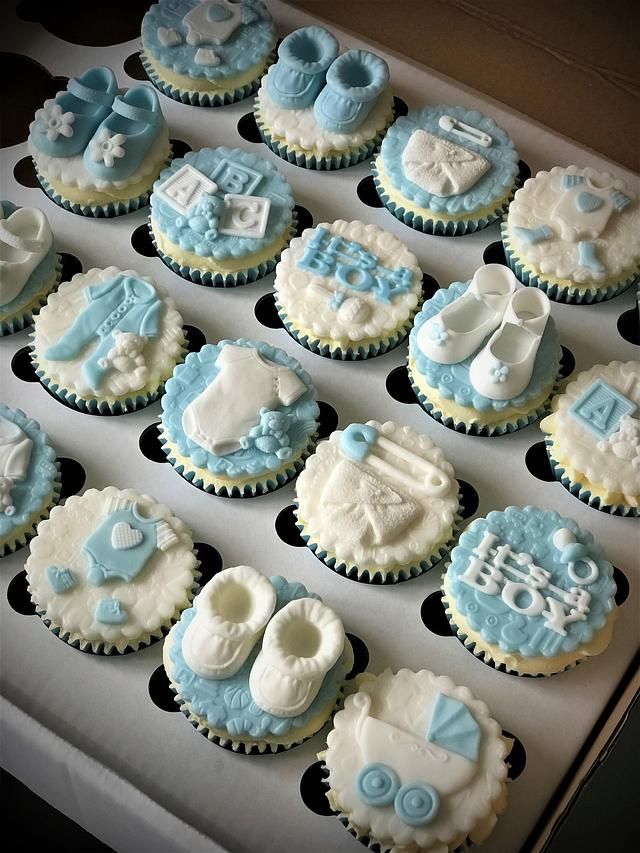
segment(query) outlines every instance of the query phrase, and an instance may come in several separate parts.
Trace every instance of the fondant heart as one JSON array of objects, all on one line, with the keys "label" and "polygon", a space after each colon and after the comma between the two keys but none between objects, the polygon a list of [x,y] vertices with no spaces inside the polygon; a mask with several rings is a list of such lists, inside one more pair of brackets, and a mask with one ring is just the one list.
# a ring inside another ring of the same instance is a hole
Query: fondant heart
[{"label": "fondant heart", "polygon": [[207,9],[207,18],[213,22],[220,22],[226,20],[231,16],[231,12],[220,4],[214,4]]},{"label": "fondant heart", "polygon": [[158,38],[162,45],[166,47],[176,46],[182,43],[182,35],[174,28],[158,27],[157,34]]},{"label": "fondant heart", "polygon": [[603,199],[592,193],[584,191],[579,193],[576,197],[576,207],[581,212],[592,212],[599,209],[604,203]]},{"label": "fondant heart", "polygon": [[128,550],[137,546],[143,541],[143,534],[139,529],[131,527],[127,522],[122,521],[115,524],[112,530],[111,539],[111,544],[114,549],[119,550]]},{"label": "fondant heart", "polygon": [[207,66],[216,66],[219,64],[220,60],[215,51],[209,48],[199,48],[195,55],[195,62],[200,65]]}]

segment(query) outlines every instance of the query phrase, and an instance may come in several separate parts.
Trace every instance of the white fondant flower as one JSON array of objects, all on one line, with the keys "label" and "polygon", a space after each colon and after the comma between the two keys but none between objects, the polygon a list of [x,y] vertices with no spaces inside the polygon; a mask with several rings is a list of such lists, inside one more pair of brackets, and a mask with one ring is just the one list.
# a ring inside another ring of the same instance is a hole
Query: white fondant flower
[{"label": "white fondant flower", "polygon": [[59,105],[55,103],[37,110],[35,115],[36,121],[36,126],[42,133],[46,132],[47,138],[51,141],[55,141],[60,134],[68,138],[72,136],[74,131],[72,126],[76,117],[73,112],[63,112]]},{"label": "white fondant flower", "polygon": [[448,339],[448,333],[444,325],[441,321],[435,321],[431,326],[429,330],[429,336],[431,340],[433,340],[436,345],[441,346],[445,344]]},{"label": "white fondant flower", "polygon": [[506,382],[509,374],[509,367],[505,365],[498,361],[495,366],[490,369],[490,375],[493,382],[502,384]]},{"label": "white fondant flower", "polygon": [[111,168],[114,164],[114,158],[121,158],[125,156],[124,146],[127,138],[125,134],[117,133],[113,134],[107,128],[103,128],[89,143],[90,155],[95,162],[103,161],[106,167]]}]

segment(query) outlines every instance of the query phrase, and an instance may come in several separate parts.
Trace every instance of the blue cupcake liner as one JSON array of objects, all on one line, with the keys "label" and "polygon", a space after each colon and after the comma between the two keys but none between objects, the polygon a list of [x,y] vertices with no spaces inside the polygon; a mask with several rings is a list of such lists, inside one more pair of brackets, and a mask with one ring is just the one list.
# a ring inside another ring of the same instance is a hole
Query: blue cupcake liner
[{"label": "blue cupcake liner", "polygon": [[557,481],[574,496],[582,502],[595,509],[613,515],[625,517],[640,517],[640,508],[628,506],[624,504],[607,505],[603,503],[600,497],[593,495],[589,489],[582,484],[574,481],[565,475],[565,468],[553,458],[553,440],[548,436],[545,440],[545,445],[552,470]]},{"label": "blue cupcake liner", "polygon": [[149,217],[148,226],[152,243],[158,256],[168,268],[185,279],[200,285],[218,288],[230,288],[252,283],[264,277],[274,270],[283,252],[296,232],[298,217],[297,213],[294,209],[286,243],[278,253],[266,261],[233,274],[224,275],[192,268],[187,265],[182,265],[159,249],[151,224],[151,217]]},{"label": "blue cupcake liner", "polygon": [[289,148],[286,142],[275,139],[256,110],[254,114],[259,133],[263,141],[275,154],[293,165],[308,169],[322,171],[337,170],[355,165],[369,158],[378,149],[387,130],[395,119],[395,110],[387,126],[368,142],[341,154],[328,157],[311,154],[307,155]]},{"label": "blue cupcake liner", "polygon": [[38,524],[43,520],[49,517],[51,509],[59,503],[62,488],[61,469],[58,459],[55,460],[56,469],[56,474],[53,479],[52,484],[52,498],[40,509],[38,513],[34,513],[33,520],[30,528],[19,538],[12,536],[0,546],[0,558],[6,556],[15,552],[26,545],[35,537]]},{"label": "blue cupcake liner", "polygon": [[410,368],[407,364],[407,370],[411,386],[421,406],[430,416],[444,425],[466,435],[484,437],[508,434],[524,428],[549,413],[551,402],[557,391],[561,376],[558,375],[549,395],[543,404],[525,415],[521,415],[514,420],[500,426],[488,425],[480,427],[474,424],[469,425],[462,421],[458,421],[451,416],[446,416],[428,399],[415,382]]},{"label": "blue cupcake liner", "polygon": [[202,92],[181,89],[163,80],[152,67],[144,51],[140,51],[140,57],[141,63],[148,78],[155,88],[166,96],[174,100],[187,105],[203,107],[218,107],[228,105],[245,99],[253,95],[258,90],[262,77],[276,58],[275,50],[268,56],[261,74],[249,83],[232,91],[227,91],[222,94]]},{"label": "blue cupcake liner", "polygon": [[275,491],[295,479],[304,466],[306,459],[314,452],[317,439],[317,433],[311,437],[309,443],[300,457],[291,461],[285,472],[274,475],[270,472],[264,473],[265,480],[258,480],[254,486],[246,485],[244,487],[234,486],[230,490],[225,486],[217,490],[213,484],[205,485],[203,479],[197,475],[197,471],[188,469],[185,465],[177,462],[175,455],[167,444],[167,439],[162,431],[159,438],[162,450],[166,455],[169,462],[177,473],[194,486],[205,492],[219,497],[232,498],[248,498],[255,497]]},{"label": "blue cupcake liner", "polygon": [[462,494],[459,494],[459,506],[453,521],[453,529],[451,538],[435,552],[420,562],[384,573],[377,570],[373,575],[367,570],[360,571],[356,566],[348,566],[343,562],[338,562],[336,557],[330,555],[316,542],[311,542],[311,537],[304,533],[304,525],[298,520],[298,499],[294,500],[296,520],[296,527],[306,545],[319,560],[338,574],[351,580],[363,583],[389,585],[403,582],[422,575],[446,558],[454,546],[460,533],[463,507],[462,500]]},{"label": "blue cupcake liner", "polygon": [[[36,305],[27,310],[26,306],[20,309],[15,313],[0,322],[0,337],[12,334],[22,330],[33,323],[33,319],[39,312],[41,308],[45,305],[49,295],[55,291],[60,283],[62,274],[62,258],[58,253],[55,268],[55,282],[45,291],[40,294],[37,305]],[[29,304],[33,301],[31,297]]]},{"label": "blue cupcake liner", "polygon": [[[456,623],[451,604],[442,585],[441,590],[443,608],[453,634],[465,647],[469,651],[484,664],[499,672],[517,676],[523,678],[548,678],[575,668],[583,662],[585,658],[579,658],[562,669],[548,674],[541,673],[537,674],[526,673],[508,667],[503,663],[499,663],[488,653],[478,648],[475,641],[468,636]],[[443,577],[450,565],[446,564]],[[523,661],[527,660],[523,656]]]},{"label": "blue cupcake liner", "polygon": [[489,216],[476,219],[471,218],[462,220],[446,221],[431,218],[426,220],[408,207],[398,205],[390,199],[381,182],[374,160],[371,167],[375,188],[385,207],[400,221],[418,231],[437,236],[459,236],[475,232],[483,229],[502,219],[508,210],[517,186],[514,184],[510,194],[506,201],[495,209]]},{"label": "blue cupcake liner", "polygon": [[[347,361],[363,360],[385,354],[401,344],[408,337],[413,321],[413,316],[406,321],[405,325],[391,336],[375,344],[371,343],[367,346],[349,347],[345,350],[340,347],[333,347],[328,344],[320,345],[319,339],[311,339],[308,334],[302,332],[293,325],[281,304],[276,301],[275,306],[285,329],[290,336],[303,347],[316,354],[329,359]],[[417,305],[416,314],[421,306]]]},{"label": "blue cupcake liner", "polygon": [[[107,657],[127,654],[147,647],[166,637],[172,627],[179,620],[180,616],[171,619],[170,623],[163,624],[156,630],[147,632],[148,636],[143,637],[137,641],[132,641],[121,651],[114,645],[103,640],[99,641],[84,640],[78,639],[70,642],[71,632],[65,631],[59,626],[53,625],[51,620],[46,618],[46,610],[39,609],[32,596],[31,601],[36,605],[36,613],[53,635],[73,648],[86,653]],[[199,591],[201,574],[199,570],[200,561],[196,561],[194,584],[191,588],[189,598],[190,604]],[[31,587],[28,591],[31,595]]]},{"label": "blue cupcake liner", "polygon": [[608,300],[618,295],[632,286],[640,283],[640,271],[624,279],[606,287],[597,287],[585,289],[578,289],[570,282],[563,286],[541,278],[536,274],[526,269],[522,259],[516,254],[509,241],[506,222],[501,225],[503,245],[507,264],[522,284],[539,288],[551,299],[557,302],[569,304],[592,304]]}]

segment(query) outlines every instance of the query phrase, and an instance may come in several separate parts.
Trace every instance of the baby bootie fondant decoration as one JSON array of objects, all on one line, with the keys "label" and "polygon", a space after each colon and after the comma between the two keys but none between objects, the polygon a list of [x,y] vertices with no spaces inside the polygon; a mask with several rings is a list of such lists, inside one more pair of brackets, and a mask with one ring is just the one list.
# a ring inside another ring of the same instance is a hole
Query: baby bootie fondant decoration
[{"label": "baby bootie fondant decoration", "polygon": [[235,675],[245,662],[256,642],[262,634],[274,610],[276,602],[276,592],[270,580],[251,567],[239,566],[221,572],[205,585],[197,600],[195,616],[186,629],[183,640],[182,651],[186,664],[199,676],[209,679],[225,679]]},{"label": "baby bootie fondant decoration", "polygon": [[549,299],[542,291],[530,288],[519,290],[513,295],[506,309],[501,326],[494,333],[484,347],[471,363],[469,375],[474,388],[491,399],[500,400],[512,399],[526,389],[530,382],[537,353],[550,311]]},{"label": "baby bootie fondant decoration", "polygon": [[389,71],[387,63],[376,55],[364,50],[350,50],[336,59],[327,72],[326,85],[317,97],[314,106],[314,116],[319,126],[327,130],[339,133],[349,133],[357,129],[363,122],[388,84],[389,80]]},{"label": "baby bootie fondant decoration", "polygon": [[295,31],[286,36],[279,47],[278,58],[274,71],[267,79],[268,91],[274,101],[279,105],[288,109],[298,109],[311,106],[325,84],[327,70],[338,54],[339,46],[333,35],[323,28],[316,26],[308,26]]},{"label": "baby bootie fondant decoration", "polygon": [[23,290],[30,276],[52,247],[52,232],[45,215],[38,208],[18,208],[6,219],[0,217],[0,306],[7,305]]},{"label": "baby bootie fondant decoration", "polygon": [[452,364],[461,362],[477,350],[486,336],[499,326],[517,284],[514,274],[506,267],[500,264],[488,264],[477,270],[466,293],[446,306],[438,313],[421,326],[417,335],[418,346],[422,353],[435,362],[442,364]]},{"label": "baby bootie fondant decoration", "polygon": [[112,70],[107,67],[95,67],[89,69],[79,77],[70,79],[66,91],[59,93],[54,100],[46,102],[44,106],[36,112],[34,124],[31,129],[31,138],[36,147],[45,154],[57,157],[69,157],[82,152],[98,126],[110,113],[114,99],[118,92],[118,86]]},{"label": "baby bootie fondant decoration", "polygon": [[266,712],[283,717],[292,717],[301,714],[310,706],[318,692],[325,676],[338,660],[343,651],[345,636],[342,623],[335,612],[316,599],[302,598],[291,602],[278,611],[266,628],[261,649],[253,665],[249,680],[251,694],[255,703]]},{"label": "baby bootie fondant decoration", "polygon": [[152,146],[165,124],[156,92],[150,86],[136,86],[129,90],[122,96],[118,95],[113,101],[112,110],[100,124],[85,150],[83,160],[86,169],[100,179],[111,181],[124,179],[135,172]]}]

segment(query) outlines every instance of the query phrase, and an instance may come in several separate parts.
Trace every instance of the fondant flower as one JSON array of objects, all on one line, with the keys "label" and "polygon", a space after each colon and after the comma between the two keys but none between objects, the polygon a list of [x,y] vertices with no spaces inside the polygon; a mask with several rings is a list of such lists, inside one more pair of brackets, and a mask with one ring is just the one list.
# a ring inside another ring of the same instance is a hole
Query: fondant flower
[{"label": "fondant flower", "polygon": [[89,143],[89,147],[90,155],[94,162],[98,162],[103,161],[105,166],[109,168],[113,167],[116,158],[121,158],[125,156],[124,146],[127,138],[125,134],[117,133],[113,134],[107,128],[103,128]]},{"label": "fondant flower", "polygon": [[68,138],[72,136],[74,131],[73,125],[75,118],[74,113],[69,111],[63,113],[61,106],[55,103],[49,106],[46,106],[37,110],[35,116],[37,129],[46,134],[49,141],[55,141],[60,134]]},{"label": "fondant flower", "polygon": [[448,333],[444,325],[441,321],[438,320],[431,324],[429,331],[429,336],[431,340],[433,340],[436,345],[441,346],[447,342],[448,338]]},{"label": "fondant flower", "polygon": [[490,375],[493,382],[501,384],[506,382],[509,374],[509,367],[500,362],[496,362],[496,365],[489,369]]}]

